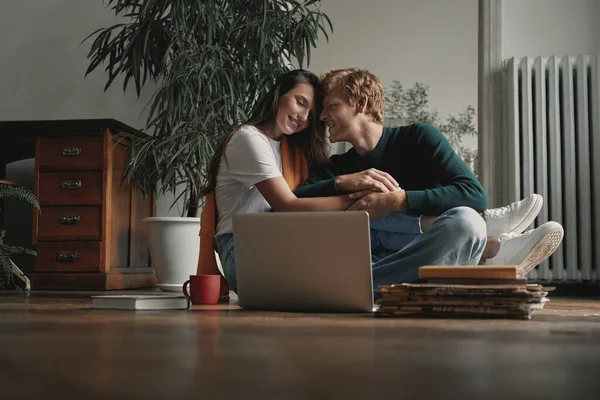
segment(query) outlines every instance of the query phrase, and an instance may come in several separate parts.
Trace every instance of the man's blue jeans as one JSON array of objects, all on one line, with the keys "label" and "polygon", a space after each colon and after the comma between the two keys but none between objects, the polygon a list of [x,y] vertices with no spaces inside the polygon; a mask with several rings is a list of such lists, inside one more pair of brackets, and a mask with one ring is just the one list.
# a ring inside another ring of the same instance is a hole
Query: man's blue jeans
[{"label": "man's blue jeans", "polygon": [[[477,265],[485,248],[487,240],[487,228],[484,220],[476,211],[467,207],[459,207],[448,210],[438,217],[427,231],[423,233],[415,233],[415,225],[420,230],[420,222],[417,226],[416,222],[420,217],[394,213],[382,221],[371,221],[371,232],[373,283],[375,291],[381,285],[389,285],[402,282],[412,282],[418,279],[418,268],[425,265]],[[402,241],[406,243],[399,251],[389,250],[390,247],[402,245]],[[396,233],[389,232],[390,227],[396,228]],[[388,248],[381,248],[382,243]],[[378,229],[388,229],[383,231]]]},{"label": "man's blue jeans", "polygon": [[[486,246],[487,234],[485,222],[477,212],[467,207],[456,207],[440,215],[426,232],[421,233],[420,224],[420,217],[397,213],[392,214],[383,220],[371,222],[371,243],[373,282],[376,297],[378,292],[378,286],[415,281],[418,277],[418,267],[425,265],[477,265]],[[237,291],[233,234],[224,234],[216,239],[216,246],[226,278],[232,290]],[[389,250],[381,245],[396,247],[405,242],[399,251]]]},{"label": "man's blue jeans", "polygon": [[402,249],[423,233],[421,229],[421,216],[416,216],[398,212],[394,212],[384,218],[379,220],[370,220],[371,249],[379,249],[374,256],[378,259]]}]

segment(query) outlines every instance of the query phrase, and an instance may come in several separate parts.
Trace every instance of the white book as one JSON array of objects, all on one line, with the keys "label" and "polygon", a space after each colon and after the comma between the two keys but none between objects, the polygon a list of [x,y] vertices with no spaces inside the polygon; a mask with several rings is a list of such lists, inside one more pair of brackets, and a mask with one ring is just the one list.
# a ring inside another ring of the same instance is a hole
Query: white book
[{"label": "white book", "polygon": [[91,309],[135,310],[177,310],[188,309],[189,301],[185,296],[175,295],[100,295],[96,296],[91,296],[92,300]]}]

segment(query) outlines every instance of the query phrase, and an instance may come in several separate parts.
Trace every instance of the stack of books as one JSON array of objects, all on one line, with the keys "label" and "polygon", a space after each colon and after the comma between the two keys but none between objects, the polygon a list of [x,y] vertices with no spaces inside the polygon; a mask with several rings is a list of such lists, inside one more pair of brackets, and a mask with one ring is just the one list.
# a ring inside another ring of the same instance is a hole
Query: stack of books
[{"label": "stack of books", "polygon": [[555,288],[545,287],[538,284],[528,284],[526,278],[518,277],[517,266],[424,266],[419,269],[419,282],[410,284],[406,283],[379,287],[382,297],[376,301],[377,307],[375,316],[473,317],[497,317],[530,319],[534,312],[543,308],[548,299],[546,294]]}]

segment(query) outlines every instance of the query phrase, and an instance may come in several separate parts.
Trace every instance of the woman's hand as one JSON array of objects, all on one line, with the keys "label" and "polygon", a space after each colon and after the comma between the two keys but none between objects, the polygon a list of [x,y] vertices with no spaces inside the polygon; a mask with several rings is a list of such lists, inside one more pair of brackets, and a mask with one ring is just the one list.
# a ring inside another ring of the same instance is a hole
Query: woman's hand
[{"label": "woman's hand", "polygon": [[274,177],[256,184],[256,187],[274,211],[282,212],[297,211],[339,211],[344,210],[351,206],[354,202],[347,194],[338,196],[310,198],[297,198],[295,194],[291,191],[289,186],[283,177]]}]

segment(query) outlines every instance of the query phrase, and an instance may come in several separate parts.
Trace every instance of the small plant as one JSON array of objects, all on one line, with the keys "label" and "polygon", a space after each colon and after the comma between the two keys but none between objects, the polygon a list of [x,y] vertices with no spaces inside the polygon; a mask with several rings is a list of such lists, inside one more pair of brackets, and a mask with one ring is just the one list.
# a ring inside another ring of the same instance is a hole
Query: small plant
[{"label": "small plant", "polygon": [[411,88],[405,89],[399,81],[394,80],[385,97],[385,125],[389,126],[419,122],[427,123],[437,126],[446,137],[455,151],[471,168],[477,177],[477,150],[464,145],[463,138],[470,136],[477,136],[475,121],[475,109],[470,105],[461,113],[449,115],[444,121],[436,110],[429,110],[429,88],[426,84],[418,82]]},{"label": "small plant", "polygon": [[[14,287],[11,256],[17,254],[24,254],[36,255],[36,251],[23,247],[10,245],[5,243],[6,230],[0,228],[0,289],[4,289]],[[40,206],[35,194],[28,189],[24,187],[17,186],[7,181],[0,181],[0,201],[11,197],[18,200],[27,202],[38,210],[40,210]]]}]

